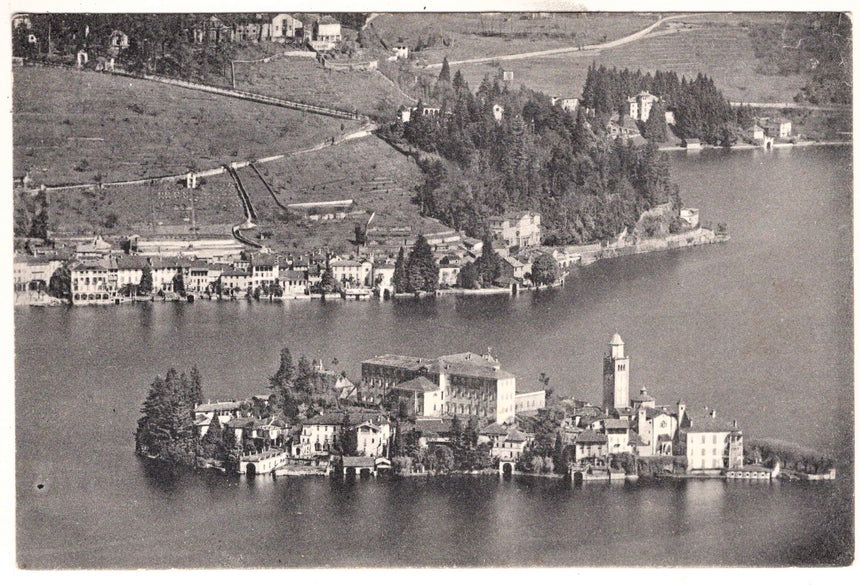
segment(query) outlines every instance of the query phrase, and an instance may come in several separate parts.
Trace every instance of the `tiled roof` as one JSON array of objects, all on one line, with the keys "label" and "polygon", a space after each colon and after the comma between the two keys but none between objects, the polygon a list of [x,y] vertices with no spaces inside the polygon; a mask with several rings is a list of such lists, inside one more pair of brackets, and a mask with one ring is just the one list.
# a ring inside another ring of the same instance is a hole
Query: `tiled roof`
[{"label": "tiled roof", "polygon": [[345,412],[330,412],[319,415],[305,422],[305,426],[316,425],[341,425],[343,422]]},{"label": "tiled roof", "polygon": [[525,434],[516,429],[511,429],[507,434],[503,440],[505,442],[524,442],[528,439]]},{"label": "tiled roof", "polygon": [[627,421],[615,419],[607,419],[604,423],[605,428],[607,431],[612,430],[618,430],[622,429],[624,430],[629,429],[630,423]]},{"label": "tiled roof", "polygon": [[378,365],[392,367],[396,367],[413,370],[416,370],[423,366],[428,367],[435,361],[430,359],[393,354],[386,354],[363,361],[363,364]]},{"label": "tiled roof", "polygon": [[598,444],[607,443],[607,436],[603,434],[599,434],[591,431],[586,431],[581,433],[575,438],[574,442],[581,444]]},{"label": "tiled roof", "polygon": [[439,386],[435,384],[424,376],[421,376],[401,383],[395,386],[395,389],[400,389],[409,391],[426,392],[434,392],[439,390]]},{"label": "tiled roof", "polygon": [[149,264],[147,258],[140,256],[132,256],[125,255],[116,257],[116,266],[120,269],[142,269]]},{"label": "tiled roof", "polygon": [[689,433],[714,432],[727,432],[740,430],[735,428],[731,422],[720,418],[716,418],[706,415],[690,416],[691,422],[691,426],[684,430]]},{"label": "tiled roof", "polygon": [[451,421],[443,419],[417,419],[415,425],[415,429],[421,431],[424,435],[435,433],[439,434],[450,433],[451,431]]},{"label": "tiled roof", "polygon": [[479,430],[479,435],[494,436],[502,436],[507,435],[508,431],[505,427],[497,423],[493,423]]}]

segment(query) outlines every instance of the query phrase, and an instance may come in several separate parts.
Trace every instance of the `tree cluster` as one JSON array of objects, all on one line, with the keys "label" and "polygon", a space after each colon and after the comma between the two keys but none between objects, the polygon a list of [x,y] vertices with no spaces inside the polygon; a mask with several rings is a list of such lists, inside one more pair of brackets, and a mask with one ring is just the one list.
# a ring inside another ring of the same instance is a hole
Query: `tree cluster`
[{"label": "tree cluster", "polygon": [[167,463],[191,465],[194,461],[198,441],[194,425],[194,407],[202,401],[202,381],[195,366],[188,375],[171,368],[164,378],[156,377],[151,386],[142,408],[143,416],[139,419],[135,437],[136,453],[157,459]]},{"label": "tree cluster", "polygon": [[392,279],[396,293],[416,293],[423,292],[434,293],[438,287],[439,268],[434,258],[432,249],[423,235],[419,235],[408,256],[405,256],[402,247],[395,262],[394,273]]},{"label": "tree cluster", "polygon": [[[422,213],[479,238],[487,232],[489,216],[512,210],[530,209],[540,212],[547,234],[544,242],[551,245],[584,243],[614,238],[625,226],[632,227],[644,211],[660,203],[677,200],[677,187],[671,183],[667,162],[655,147],[636,147],[621,140],[613,141],[596,129],[595,118],[588,119],[582,107],[576,115],[552,105],[550,97],[523,87],[517,90],[501,86],[498,79],[484,78],[477,92],[473,94],[458,70],[449,84],[439,79],[431,96],[441,113],[424,115],[421,102],[406,124],[398,121],[383,130],[382,135],[391,140],[401,140],[429,154],[418,161],[426,178],[415,194]],[[494,116],[494,110],[503,114],[498,122]]]},{"label": "tree cluster", "polygon": [[807,79],[800,93],[795,97],[796,101],[817,104],[837,103],[850,104],[852,99],[852,75],[853,43],[851,18],[845,14],[836,12],[826,13],[785,13],[783,22],[769,24],[755,23],[750,26],[750,35],[758,62],[756,71],[766,75],[802,75]]},{"label": "tree cluster", "polygon": [[595,111],[598,116],[608,116],[615,113],[622,115],[628,111],[627,99],[645,90],[661,99],[654,107],[644,125],[644,137],[658,141],[665,140],[665,112],[670,109],[675,115],[674,133],[682,138],[697,138],[708,144],[721,145],[730,145],[736,136],[737,116],[729,102],[716,87],[712,79],[700,73],[693,79],[679,78],[676,72],[657,71],[653,74],[594,65],[589,67],[582,95],[582,105]]},{"label": "tree cluster", "polygon": [[493,250],[491,238],[485,236],[482,243],[482,253],[475,261],[465,264],[461,269],[458,275],[458,284],[463,288],[473,289],[487,287],[491,286],[501,275],[501,268],[502,258]]},{"label": "tree cluster", "polygon": [[269,387],[273,390],[285,417],[291,422],[297,421],[299,417],[299,405],[304,404],[317,404],[323,406],[337,405],[337,398],[333,393],[336,377],[330,373],[322,372],[314,368],[310,360],[302,354],[294,366],[291,353],[288,347],[284,347],[280,354],[279,369],[269,378]]}]

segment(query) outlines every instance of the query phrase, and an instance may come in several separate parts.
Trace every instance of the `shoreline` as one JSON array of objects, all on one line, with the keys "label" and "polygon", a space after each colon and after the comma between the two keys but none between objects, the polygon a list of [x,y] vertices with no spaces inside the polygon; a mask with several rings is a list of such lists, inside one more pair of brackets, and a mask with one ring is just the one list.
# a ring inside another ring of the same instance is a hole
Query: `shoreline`
[{"label": "shoreline", "polygon": [[766,151],[776,149],[799,147],[822,146],[841,146],[852,145],[853,141],[826,140],[824,141],[802,141],[794,143],[773,143],[770,148],[766,148],[760,145],[746,144],[736,144],[729,147],[710,145],[703,145],[699,148],[691,149],[681,146],[659,146],[657,151],[666,152],[688,152],[692,153],[707,150],[759,150]]}]

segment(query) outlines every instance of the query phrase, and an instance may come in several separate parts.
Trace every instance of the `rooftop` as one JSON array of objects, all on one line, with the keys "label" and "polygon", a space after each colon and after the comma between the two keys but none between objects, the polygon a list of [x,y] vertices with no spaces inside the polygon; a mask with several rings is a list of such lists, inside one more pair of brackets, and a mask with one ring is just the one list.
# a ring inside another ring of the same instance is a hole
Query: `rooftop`
[{"label": "rooftop", "polygon": [[439,386],[435,384],[424,376],[421,376],[399,384],[395,386],[395,389],[419,392],[434,392],[439,390]]}]

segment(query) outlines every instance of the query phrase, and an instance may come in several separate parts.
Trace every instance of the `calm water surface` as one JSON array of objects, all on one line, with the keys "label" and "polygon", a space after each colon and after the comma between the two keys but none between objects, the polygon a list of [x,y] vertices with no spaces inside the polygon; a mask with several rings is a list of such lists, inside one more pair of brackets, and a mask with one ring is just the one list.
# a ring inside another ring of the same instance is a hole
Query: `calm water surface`
[{"label": "calm water surface", "polygon": [[[423,301],[151,304],[103,308],[15,309],[18,561],[27,568],[462,565],[809,565],[850,563],[853,546],[853,456],[852,173],[850,148],[810,148],[775,152],[708,152],[671,158],[686,205],[700,207],[703,218],[728,222],[733,239],[727,244],[601,262],[572,273],[564,289],[514,297],[427,299]],[[343,484],[320,479],[229,478],[191,471],[171,478],[133,456],[133,431],[149,382],[171,366],[201,368],[207,398],[244,397],[263,389],[284,344],[296,355],[340,360],[340,367],[357,377],[361,360],[385,352],[432,355],[491,347],[522,388],[537,387],[539,373],[546,372],[559,393],[600,403],[601,355],[615,330],[622,334],[632,359],[630,382],[669,404],[683,398],[692,410],[709,407],[740,421],[747,437],[778,437],[827,451],[847,462],[837,482],[827,485],[727,483],[716,481],[572,489],[555,480],[476,478],[371,481]]]}]

